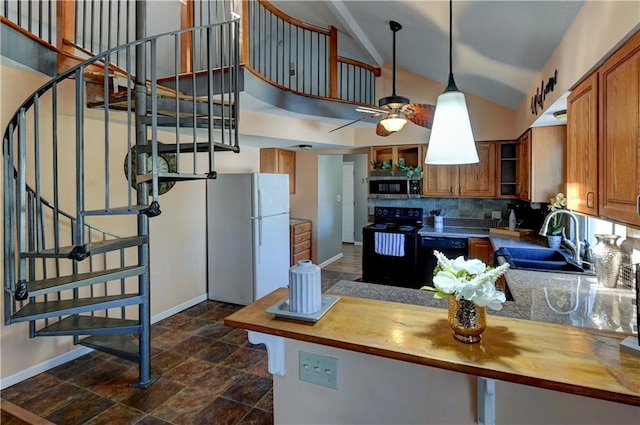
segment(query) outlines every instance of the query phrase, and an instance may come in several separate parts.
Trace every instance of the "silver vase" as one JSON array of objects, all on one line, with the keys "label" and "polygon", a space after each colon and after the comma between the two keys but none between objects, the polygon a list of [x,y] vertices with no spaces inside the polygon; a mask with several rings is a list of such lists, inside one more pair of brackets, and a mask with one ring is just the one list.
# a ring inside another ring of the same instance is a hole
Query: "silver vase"
[{"label": "silver vase", "polygon": [[597,243],[593,248],[593,254],[595,262],[595,267],[597,283],[603,287],[612,288],[616,287],[622,258],[622,253],[616,242],[620,236],[616,235],[596,234]]}]

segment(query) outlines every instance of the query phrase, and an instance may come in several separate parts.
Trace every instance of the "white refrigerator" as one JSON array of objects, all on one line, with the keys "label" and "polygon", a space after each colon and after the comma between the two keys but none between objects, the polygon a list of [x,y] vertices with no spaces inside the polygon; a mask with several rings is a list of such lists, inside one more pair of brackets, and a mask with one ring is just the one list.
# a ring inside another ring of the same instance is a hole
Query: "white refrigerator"
[{"label": "white refrigerator", "polygon": [[218,174],[217,179],[207,181],[207,195],[208,297],[212,300],[247,305],[278,288],[287,286],[290,256],[289,223],[289,186],[288,175],[282,174],[250,173],[251,174]]}]

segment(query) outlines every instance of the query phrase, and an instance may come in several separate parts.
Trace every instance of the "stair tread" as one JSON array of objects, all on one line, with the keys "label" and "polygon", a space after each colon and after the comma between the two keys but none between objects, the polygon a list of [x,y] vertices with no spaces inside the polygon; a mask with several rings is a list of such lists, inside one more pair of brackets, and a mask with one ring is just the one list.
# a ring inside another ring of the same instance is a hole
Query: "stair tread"
[{"label": "stair tread", "polygon": [[[147,242],[148,238],[149,237],[136,235],[136,236],[125,237],[94,242],[85,243],[86,252],[90,254],[93,253],[100,253],[143,244]],[[44,257],[61,258],[68,258],[75,246],[65,246],[58,249],[52,248],[39,251],[33,251],[21,253],[21,257],[35,257],[40,258]]]},{"label": "stair tread", "polygon": [[82,345],[115,355],[129,360],[136,361],[139,357],[139,340],[132,335],[122,334],[113,334],[109,335],[96,335],[81,339],[79,343]]},{"label": "stair tread", "polygon": [[[173,116],[157,116],[157,125],[160,127],[174,127],[179,123],[180,127],[191,128],[195,125],[198,128],[208,128],[209,124],[209,120],[208,117],[196,117],[195,119],[191,117],[180,117],[179,120]],[[213,126],[215,129],[219,129],[223,128],[228,129],[235,125],[235,118],[214,116],[213,119]],[[152,120],[151,116],[140,117],[140,121],[148,125],[152,125]]]},{"label": "stair tread", "polygon": [[87,334],[101,330],[109,331],[109,329],[113,330],[119,328],[123,328],[131,333],[133,332],[137,333],[140,323],[136,320],[77,315],[72,315],[37,331],[39,335],[50,334]]},{"label": "stair tread", "polygon": [[111,207],[107,209],[86,210],[82,212],[83,216],[113,215],[139,214],[143,211],[149,207],[149,205],[130,205],[132,206]]},{"label": "stair tread", "polygon": [[65,290],[88,285],[122,278],[141,274],[146,271],[146,266],[129,266],[120,268],[96,271],[78,274],[55,277],[36,281],[27,282],[30,296],[36,296],[61,290]]},{"label": "stair tread", "polygon": [[75,299],[59,300],[30,303],[26,305],[12,316],[12,321],[17,321],[36,320],[51,317],[85,312],[127,305],[139,304],[143,298],[137,294],[120,294],[116,295]]},{"label": "stair tread", "polygon": [[[205,179],[209,178],[207,174],[176,173],[158,173],[158,181],[161,182],[182,181],[191,180],[198,180]],[[144,182],[152,180],[152,173],[146,173],[148,174],[138,175],[136,179],[139,182]]]}]

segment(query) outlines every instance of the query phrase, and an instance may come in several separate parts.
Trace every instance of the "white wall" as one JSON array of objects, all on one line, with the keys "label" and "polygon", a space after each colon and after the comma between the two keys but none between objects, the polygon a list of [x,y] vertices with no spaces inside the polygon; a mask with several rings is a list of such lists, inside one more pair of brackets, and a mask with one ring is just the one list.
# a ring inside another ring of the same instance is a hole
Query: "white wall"
[{"label": "white wall", "polygon": [[[314,344],[286,339],[285,376],[274,376],[274,422],[280,424],[473,424],[477,423],[476,378],[470,375]],[[640,413],[639,407],[499,381],[496,385],[496,424],[637,424]],[[299,380],[299,350],[337,358],[337,390],[324,387]]]}]

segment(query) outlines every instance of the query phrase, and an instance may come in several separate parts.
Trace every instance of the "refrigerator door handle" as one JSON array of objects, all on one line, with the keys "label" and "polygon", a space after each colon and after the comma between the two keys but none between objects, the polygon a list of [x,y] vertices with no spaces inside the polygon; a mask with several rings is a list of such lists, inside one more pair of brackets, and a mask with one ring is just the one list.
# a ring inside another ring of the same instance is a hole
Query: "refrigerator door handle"
[{"label": "refrigerator door handle", "polygon": [[258,196],[258,207],[257,209],[258,217],[262,217],[262,198],[261,191],[259,188],[257,192]]},{"label": "refrigerator door handle", "polygon": [[[258,247],[261,248],[262,244],[262,219],[259,219],[258,222]],[[260,262],[260,255],[261,249],[258,249],[258,256],[257,261]]]}]

